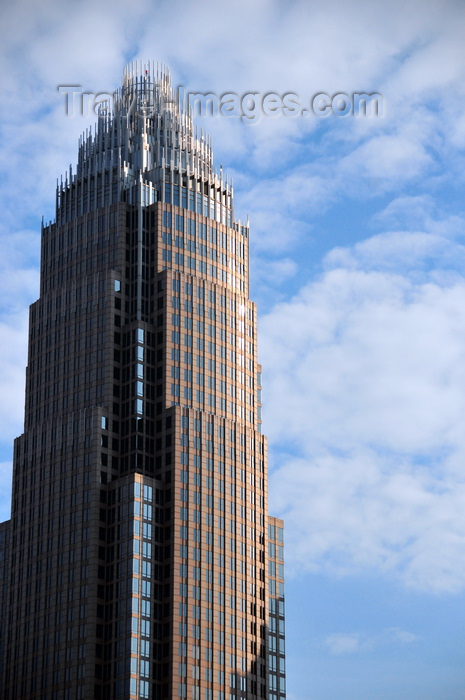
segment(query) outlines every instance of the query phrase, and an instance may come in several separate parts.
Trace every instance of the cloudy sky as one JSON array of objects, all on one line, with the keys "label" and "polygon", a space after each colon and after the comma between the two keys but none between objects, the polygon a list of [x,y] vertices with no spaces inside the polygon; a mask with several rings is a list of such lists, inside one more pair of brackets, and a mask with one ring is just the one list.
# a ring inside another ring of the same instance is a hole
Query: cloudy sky
[{"label": "cloudy sky", "polygon": [[[28,304],[37,298],[40,221],[53,219],[56,180],[76,158],[77,136],[94,122],[92,115],[68,117],[59,85],[81,85],[84,92],[110,92],[118,86],[123,66],[132,59],[152,59],[170,66],[174,83],[192,92],[296,94],[308,116],[264,116],[254,125],[237,116],[196,119],[213,135],[216,162],[235,178],[236,216],[252,221],[252,295],[260,310],[260,356],[264,369],[264,429],[270,440],[271,512],[285,518],[287,539],[288,700],[464,700],[465,691],[465,209],[463,203],[465,187],[465,4],[451,0],[333,0],[301,2],[279,0],[113,1],[46,0],[40,3],[19,0],[2,4],[1,82],[0,357],[0,519],[9,517],[12,439],[22,431]],[[314,116],[310,108],[314,94],[379,93],[383,98],[383,116]]]}]

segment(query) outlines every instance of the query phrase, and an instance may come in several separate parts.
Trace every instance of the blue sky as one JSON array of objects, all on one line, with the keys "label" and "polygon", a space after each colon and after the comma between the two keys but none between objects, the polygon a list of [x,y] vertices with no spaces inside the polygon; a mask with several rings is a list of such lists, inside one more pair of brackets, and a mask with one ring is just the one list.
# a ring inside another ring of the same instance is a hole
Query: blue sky
[{"label": "blue sky", "polygon": [[22,431],[28,304],[37,298],[40,220],[53,218],[56,180],[77,157],[77,136],[94,122],[91,117],[67,117],[58,85],[81,84],[84,91],[110,92],[118,86],[124,65],[134,58],[160,60],[171,69],[174,84],[193,92],[296,93],[306,106],[315,93],[378,92],[384,97],[383,117],[262,117],[256,125],[245,124],[239,117],[197,118],[197,123],[212,133],[216,163],[234,177],[236,216],[250,219],[252,244],[252,296],[260,311],[259,351],[264,371],[264,431],[269,437],[271,511],[286,520],[288,675],[288,700],[462,700],[465,696],[465,249],[464,173],[465,139],[465,4],[448,0],[285,2],[279,0],[168,2],[17,1],[2,3],[2,70],[0,271],[0,517],[9,517],[12,439]]}]

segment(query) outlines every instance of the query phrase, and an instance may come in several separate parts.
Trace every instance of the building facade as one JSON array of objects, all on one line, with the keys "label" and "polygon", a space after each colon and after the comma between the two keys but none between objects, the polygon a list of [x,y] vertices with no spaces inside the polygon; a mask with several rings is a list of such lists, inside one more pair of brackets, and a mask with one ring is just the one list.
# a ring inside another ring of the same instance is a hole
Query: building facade
[{"label": "building facade", "polygon": [[3,644],[2,700],[123,699],[276,700],[285,698],[284,648],[283,523],[267,514],[267,443],[261,432],[261,369],[257,359],[257,321],[255,305],[249,300],[249,227],[234,220],[232,185],[223,173],[215,171],[209,136],[195,130],[191,114],[178,106],[167,69],[153,64],[130,64],[110,110],[101,110],[96,128],[80,138],[77,168],[57,186],[56,219],[42,229],[40,298],[31,306],[24,433],[15,441],[11,521],[0,525]]}]

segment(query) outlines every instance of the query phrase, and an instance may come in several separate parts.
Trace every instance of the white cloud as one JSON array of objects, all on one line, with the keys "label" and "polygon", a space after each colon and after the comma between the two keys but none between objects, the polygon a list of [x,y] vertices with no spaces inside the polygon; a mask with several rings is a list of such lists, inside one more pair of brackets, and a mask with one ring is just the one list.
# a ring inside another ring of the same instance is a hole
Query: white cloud
[{"label": "white cloud", "polygon": [[425,225],[430,221],[430,217],[434,214],[435,204],[433,198],[429,195],[422,194],[413,196],[401,195],[393,200],[381,211],[377,212],[374,218],[376,222],[393,227],[402,226],[403,230],[412,228],[416,230]]},{"label": "white cloud", "polygon": [[356,633],[347,634],[337,633],[327,637],[324,642],[330,653],[334,655],[346,654],[348,653],[352,654],[361,651],[362,647],[362,643],[360,635]]},{"label": "white cloud", "polygon": [[369,651],[377,646],[384,645],[391,643],[410,644],[420,639],[418,635],[412,633],[398,628],[389,628],[381,632],[377,635],[369,635],[361,632],[341,633],[335,633],[326,637],[323,644],[328,650],[331,655],[340,655],[362,653]]},{"label": "white cloud", "polygon": [[[462,280],[461,271],[465,262],[465,248],[454,241],[452,236],[422,231],[404,231],[400,230],[373,236],[357,243],[351,248],[339,247],[332,250],[327,254],[323,263],[329,275],[333,269],[335,276],[342,274],[340,270],[360,271],[359,281],[360,283],[364,273],[372,274],[376,271],[381,275],[392,275],[389,279],[385,278],[390,285],[395,279],[398,285],[404,285],[403,271],[415,260],[415,266],[408,270],[409,280],[427,283],[438,278],[447,276],[449,282]],[[439,222],[430,228],[440,228]],[[355,285],[356,276],[354,273],[353,281]]]},{"label": "white cloud", "polygon": [[398,641],[405,644],[409,644],[419,640],[420,636],[413,633],[396,627],[394,627],[386,630],[387,635],[390,635],[393,641]]},{"label": "white cloud", "polygon": [[[465,587],[465,574],[460,563],[465,555],[464,478],[465,434],[465,283],[444,265],[440,275],[421,264],[430,237],[405,233],[379,236],[328,256],[326,273],[303,288],[294,300],[277,306],[261,323],[261,358],[265,371],[264,384],[265,428],[274,442],[277,467],[271,479],[274,508],[285,515],[288,532],[288,562],[293,570],[323,570],[346,573],[372,568],[391,571],[411,586],[433,590],[458,590]],[[463,260],[463,248],[455,243],[455,260]],[[443,238],[445,248],[454,244]]]},{"label": "white cloud", "polygon": [[11,495],[11,462],[0,462],[0,523],[10,518]]},{"label": "white cloud", "polygon": [[296,274],[297,270],[297,263],[293,260],[289,258],[282,258],[278,260],[273,260],[269,261],[263,258],[259,258],[255,267],[254,268],[254,272],[258,280],[275,286],[281,284],[288,279]]},{"label": "white cloud", "polygon": [[28,316],[23,313],[11,317],[8,322],[4,320],[0,321],[0,393],[2,397],[0,404],[0,441],[10,441],[21,432],[24,418],[24,394],[26,358]]},{"label": "white cloud", "polygon": [[[22,311],[3,318],[0,322],[0,394],[2,398],[0,405],[0,452],[2,460],[6,460],[13,455],[13,439],[22,433],[24,422],[24,399],[28,314]],[[1,461],[0,466],[0,522],[10,517],[11,483],[11,461]]]}]

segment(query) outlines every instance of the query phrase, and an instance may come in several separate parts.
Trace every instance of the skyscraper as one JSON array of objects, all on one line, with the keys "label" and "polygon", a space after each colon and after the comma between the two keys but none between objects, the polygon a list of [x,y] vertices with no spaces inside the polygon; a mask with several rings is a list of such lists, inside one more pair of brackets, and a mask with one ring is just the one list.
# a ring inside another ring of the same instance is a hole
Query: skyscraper
[{"label": "skyscraper", "polygon": [[101,111],[96,128],[80,139],[77,169],[57,186],[56,219],[42,229],[40,298],[31,306],[24,433],[15,441],[11,521],[0,525],[3,646],[2,700],[179,699],[197,700],[284,699],[284,658],[283,524],[267,512],[267,445],[261,433],[261,369],[257,359],[256,307],[249,299],[248,226],[234,220],[232,187],[222,171],[214,172],[211,143],[207,135],[194,129],[191,114],[178,106],[167,69],[153,64],[128,66],[111,108]]}]

